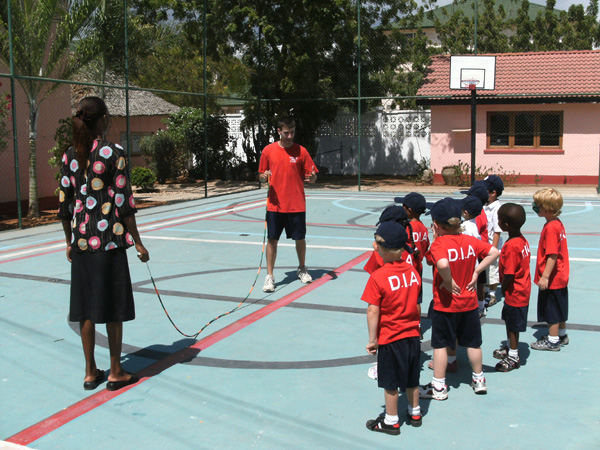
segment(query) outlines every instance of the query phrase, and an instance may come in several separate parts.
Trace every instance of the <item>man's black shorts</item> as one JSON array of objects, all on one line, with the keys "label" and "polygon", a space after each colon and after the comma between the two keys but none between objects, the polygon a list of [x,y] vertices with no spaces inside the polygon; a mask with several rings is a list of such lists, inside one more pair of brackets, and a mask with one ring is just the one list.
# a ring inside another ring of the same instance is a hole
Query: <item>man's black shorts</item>
[{"label": "man's black shorts", "polygon": [[306,231],[306,212],[288,213],[283,213],[267,211],[266,222],[267,220],[268,239],[272,239],[279,240],[280,236],[285,228],[287,239],[301,240],[305,239]]},{"label": "man's black shorts", "polygon": [[395,390],[400,389],[403,393],[408,388],[413,388],[419,386],[419,377],[421,369],[420,356],[420,337],[409,337],[386,344],[378,346],[378,365],[377,369],[378,375],[378,386],[387,390]]}]

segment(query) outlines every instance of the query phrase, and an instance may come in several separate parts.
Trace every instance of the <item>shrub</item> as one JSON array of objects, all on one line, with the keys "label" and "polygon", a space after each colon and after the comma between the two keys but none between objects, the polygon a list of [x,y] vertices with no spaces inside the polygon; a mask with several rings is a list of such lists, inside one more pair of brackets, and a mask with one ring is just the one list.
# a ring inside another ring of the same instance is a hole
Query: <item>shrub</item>
[{"label": "shrub", "polygon": [[143,156],[156,176],[159,183],[165,183],[168,179],[172,179],[178,177],[184,169],[184,160],[182,157],[181,152],[177,150],[174,140],[168,132],[160,131],[153,135],[141,137],[140,145],[140,149]]},{"label": "shrub", "polygon": [[[193,108],[183,108],[178,112],[171,115],[167,121],[167,132],[174,140],[178,149],[184,154],[194,159],[193,167],[189,170],[189,175],[197,179],[204,178],[205,160],[204,116],[202,110]],[[223,115],[208,115],[207,120],[207,170],[209,178],[223,178],[227,170],[236,167],[240,163],[234,153],[227,148],[231,145],[228,123]]]},{"label": "shrub", "polygon": [[133,168],[131,174],[131,184],[139,188],[143,191],[150,191],[157,180],[157,178],[154,173],[151,169],[137,166]]}]

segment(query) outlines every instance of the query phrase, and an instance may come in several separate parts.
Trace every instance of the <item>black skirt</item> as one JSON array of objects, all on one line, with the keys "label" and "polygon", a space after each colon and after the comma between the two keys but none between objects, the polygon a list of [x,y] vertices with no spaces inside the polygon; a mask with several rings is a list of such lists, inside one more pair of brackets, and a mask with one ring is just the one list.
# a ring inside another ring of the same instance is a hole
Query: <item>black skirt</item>
[{"label": "black skirt", "polygon": [[90,320],[94,323],[124,322],[135,319],[135,311],[131,280],[128,265],[127,256],[125,247],[111,250],[91,253],[83,252],[73,249],[71,253],[71,279],[69,320],[75,322]]}]

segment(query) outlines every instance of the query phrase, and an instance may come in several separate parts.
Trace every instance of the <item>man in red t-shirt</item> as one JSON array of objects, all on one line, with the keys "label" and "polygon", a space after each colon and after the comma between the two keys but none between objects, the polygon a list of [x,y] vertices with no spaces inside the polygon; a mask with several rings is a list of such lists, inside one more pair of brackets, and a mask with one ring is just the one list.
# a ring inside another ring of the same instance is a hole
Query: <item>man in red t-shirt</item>
[{"label": "man in red t-shirt", "polygon": [[273,274],[277,251],[278,240],[285,228],[287,238],[295,241],[299,265],[297,272],[299,279],[304,283],[312,283],[312,278],[308,272],[305,264],[306,246],[305,236],[306,232],[306,205],[304,187],[304,182],[313,183],[317,180],[316,174],[318,170],[307,150],[293,141],[295,133],[295,120],[289,117],[284,117],[278,121],[277,131],[280,136],[280,140],[265,147],[262,152],[259,167],[259,179],[263,182],[269,182],[269,191],[267,207],[267,217],[268,241],[266,250],[267,266],[267,274],[263,288],[263,292],[275,292],[275,279]]},{"label": "man in red t-shirt", "polygon": [[528,310],[531,288],[530,265],[530,251],[529,244],[521,232],[521,228],[525,222],[526,216],[524,208],[520,205],[513,203],[507,203],[500,206],[498,210],[498,224],[503,231],[508,232],[509,237],[502,247],[499,263],[499,272],[502,294],[505,300],[502,312],[502,318],[505,322],[507,335],[507,345],[501,347],[493,352],[493,357],[502,360],[495,365],[496,371],[507,372],[520,368],[520,361],[518,351],[519,333],[526,331]]}]

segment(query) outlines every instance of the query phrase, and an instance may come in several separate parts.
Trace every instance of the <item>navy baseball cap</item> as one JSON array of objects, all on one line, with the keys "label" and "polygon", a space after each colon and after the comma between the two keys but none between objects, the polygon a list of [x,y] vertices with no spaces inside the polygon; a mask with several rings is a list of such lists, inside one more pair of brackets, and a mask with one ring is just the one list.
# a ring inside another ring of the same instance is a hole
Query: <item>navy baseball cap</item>
[{"label": "navy baseball cap", "polygon": [[408,220],[407,212],[402,206],[394,205],[390,205],[383,210],[376,225],[379,225],[385,222],[392,221],[404,220]]},{"label": "navy baseball cap", "polygon": [[393,221],[387,221],[380,224],[376,230],[375,235],[379,235],[386,242],[378,244],[387,249],[404,249],[413,254],[413,249],[407,244],[408,236],[404,227],[404,226],[397,222]]},{"label": "navy baseball cap", "polygon": [[401,203],[411,209],[418,214],[423,214],[426,210],[426,200],[424,196],[419,193],[415,192],[411,192],[404,197],[395,197],[394,200],[397,203]]},{"label": "navy baseball cap", "polygon": [[470,189],[461,191],[460,192],[464,194],[473,196],[478,198],[483,204],[488,201],[489,196],[487,187],[483,180],[479,180],[474,182]]},{"label": "navy baseball cap", "polygon": [[480,200],[476,197],[469,195],[461,200],[461,206],[462,210],[466,210],[471,217],[476,217],[480,215],[483,208]]},{"label": "navy baseball cap", "polygon": [[460,219],[462,215],[461,205],[461,201],[453,198],[448,197],[440,200],[435,203],[432,208],[430,212],[432,219],[433,219],[441,223],[447,223],[451,218],[455,217]]},{"label": "navy baseball cap", "polygon": [[502,179],[496,175],[488,175],[483,181],[487,188],[489,192],[490,191],[494,190],[499,194],[501,194],[504,189],[504,184]]}]

